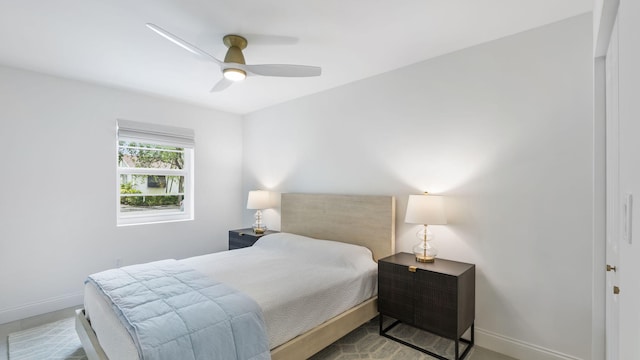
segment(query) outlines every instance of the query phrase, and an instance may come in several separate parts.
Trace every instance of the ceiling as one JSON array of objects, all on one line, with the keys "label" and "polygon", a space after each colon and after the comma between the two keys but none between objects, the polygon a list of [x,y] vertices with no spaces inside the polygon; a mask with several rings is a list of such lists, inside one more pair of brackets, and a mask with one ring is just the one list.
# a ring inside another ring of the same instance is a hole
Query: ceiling
[{"label": "ceiling", "polygon": [[[0,0],[0,64],[95,83],[173,98],[229,112],[242,114],[389,71],[447,53],[591,11],[594,0],[408,0],[386,1],[358,0],[156,0]],[[297,64],[322,66],[322,76],[309,78],[250,77],[220,93],[209,93],[210,88],[222,77],[217,64],[191,54],[154,33],[144,25],[150,21],[223,60],[226,49],[221,40],[224,34],[244,35],[250,43],[244,53],[247,64]]]}]

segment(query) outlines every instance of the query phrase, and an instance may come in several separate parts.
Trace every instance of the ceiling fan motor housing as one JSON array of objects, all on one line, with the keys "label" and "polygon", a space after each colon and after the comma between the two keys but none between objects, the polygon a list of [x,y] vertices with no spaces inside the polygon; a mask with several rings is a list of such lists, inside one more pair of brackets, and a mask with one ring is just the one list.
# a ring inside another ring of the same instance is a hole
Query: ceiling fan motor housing
[{"label": "ceiling fan motor housing", "polygon": [[223,39],[224,44],[228,47],[228,50],[225,57],[224,62],[227,63],[231,62],[232,63],[246,64],[242,51],[248,45],[247,40],[243,37],[236,35],[226,35]]}]

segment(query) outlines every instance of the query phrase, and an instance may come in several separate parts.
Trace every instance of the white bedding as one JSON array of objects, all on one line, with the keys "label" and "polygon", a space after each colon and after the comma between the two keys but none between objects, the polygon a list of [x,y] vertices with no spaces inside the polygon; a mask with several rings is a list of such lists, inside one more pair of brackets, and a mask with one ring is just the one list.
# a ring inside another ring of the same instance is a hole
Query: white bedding
[{"label": "white bedding", "polygon": [[[364,247],[331,241],[312,239],[297,235],[284,233],[277,233],[262,237],[252,247],[188,258],[180,261],[219,281],[238,289],[253,298],[262,307],[271,349],[276,347],[377,294],[377,264],[373,261],[371,252]],[[105,302],[91,285],[85,285],[85,309],[100,342],[108,357],[112,359],[137,359],[137,351],[129,335]]]}]

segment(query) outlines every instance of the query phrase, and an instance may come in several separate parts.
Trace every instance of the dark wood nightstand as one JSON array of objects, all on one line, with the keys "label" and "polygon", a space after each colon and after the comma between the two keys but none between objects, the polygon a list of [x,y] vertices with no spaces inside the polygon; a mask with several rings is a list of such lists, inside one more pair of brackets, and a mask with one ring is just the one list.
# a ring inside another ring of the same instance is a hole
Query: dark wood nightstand
[{"label": "dark wood nightstand", "polygon": [[[421,263],[416,261],[414,254],[398,253],[378,261],[378,305],[380,316],[380,335],[384,336],[440,359],[447,360],[445,357],[389,335],[389,331],[401,322],[412,326],[455,341],[455,360],[462,359],[467,355],[474,343],[475,293],[475,265],[437,258],[434,263]],[[383,329],[383,319],[384,315],[397,320]],[[461,355],[459,351],[460,342],[468,344]],[[470,341],[461,337],[470,328]]]},{"label": "dark wood nightstand", "polygon": [[246,229],[229,230],[229,250],[237,249],[251,246],[261,237],[269,234],[276,233],[279,231],[268,230],[263,234],[255,234],[252,228],[244,228]]}]

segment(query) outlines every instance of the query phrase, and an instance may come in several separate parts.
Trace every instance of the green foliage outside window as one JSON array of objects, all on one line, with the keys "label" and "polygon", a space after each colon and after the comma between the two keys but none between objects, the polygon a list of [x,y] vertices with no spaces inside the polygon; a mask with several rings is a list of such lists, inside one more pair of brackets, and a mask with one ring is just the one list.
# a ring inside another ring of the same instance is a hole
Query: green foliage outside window
[{"label": "green foliage outside window", "polygon": [[[140,168],[163,169],[183,169],[184,163],[184,149],[180,148],[131,142],[119,141],[118,159],[120,164],[128,163],[129,167]],[[142,192],[136,188],[136,184],[151,183],[151,188],[165,188],[165,193],[171,193],[176,183],[180,194],[184,191],[184,176],[147,175],[132,175],[132,181],[125,182],[121,182],[120,187],[120,194],[142,194]],[[180,206],[183,199],[183,195],[161,195],[151,194],[149,195],[125,196],[120,196],[120,204],[133,207]]]},{"label": "green foliage outside window", "polygon": [[[160,196],[154,196],[149,195],[145,196],[120,196],[120,204],[134,206],[158,206],[171,205],[180,206],[180,203],[184,197],[182,195]],[[135,189],[133,183],[121,184],[120,194],[141,194],[140,190]]]},{"label": "green foliage outside window", "polygon": [[[119,146],[118,159],[121,164],[126,158],[134,163],[136,168],[151,168],[174,169],[183,169],[184,163],[184,149],[175,147],[139,143],[120,141]],[[178,177],[178,192],[184,192],[184,177]]]}]

